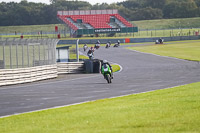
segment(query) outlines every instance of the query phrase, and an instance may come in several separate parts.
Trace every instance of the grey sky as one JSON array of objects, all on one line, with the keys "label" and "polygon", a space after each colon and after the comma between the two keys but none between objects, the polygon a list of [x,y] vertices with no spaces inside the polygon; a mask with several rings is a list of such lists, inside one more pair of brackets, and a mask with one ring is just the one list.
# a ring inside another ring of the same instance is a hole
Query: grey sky
[{"label": "grey sky", "polygon": [[[119,2],[126,1],[124,0],[80,0],[83,1],[87,1],[91,4],[102,3],[106,3],[110,4],[116,2],[114,3]],[[28,0],[28,2],[33,2],[40,3],[38,2],[49,4],[50,3],[49,0]],[[0,0],[0,2],[9,2],[14,1],[15,2],[19,2],[22,0]]]}]

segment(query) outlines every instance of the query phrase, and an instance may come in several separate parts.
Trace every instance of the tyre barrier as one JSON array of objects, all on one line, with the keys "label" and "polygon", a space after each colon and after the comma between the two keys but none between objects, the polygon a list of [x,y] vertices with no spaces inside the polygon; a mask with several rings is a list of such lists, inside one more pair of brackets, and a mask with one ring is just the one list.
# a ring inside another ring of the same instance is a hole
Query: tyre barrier
[{"label": "tyre barrier", "polygon": [[102,61],[98,59],[95,59],[91,60],[85,60],[85,72],[88,73],[100,73],[101,63]]}]

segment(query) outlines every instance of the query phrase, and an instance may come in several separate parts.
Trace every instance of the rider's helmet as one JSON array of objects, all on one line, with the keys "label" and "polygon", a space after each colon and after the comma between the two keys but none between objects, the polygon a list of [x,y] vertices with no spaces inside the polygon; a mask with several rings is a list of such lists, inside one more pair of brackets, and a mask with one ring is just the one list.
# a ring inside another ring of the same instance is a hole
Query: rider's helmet
[{"label": "rider's helmet", "polygon": [[109,63],[108,62],[107,60],[103,60],[104,65],[105,63]]},{"label": "rider's helmet", "polygon": [[120,40],[118,40],[118,43],[120,43]]},{"label": "rider's helmet", "polygon": [[93,47],[89,48],[92,50],[93,50]]}]

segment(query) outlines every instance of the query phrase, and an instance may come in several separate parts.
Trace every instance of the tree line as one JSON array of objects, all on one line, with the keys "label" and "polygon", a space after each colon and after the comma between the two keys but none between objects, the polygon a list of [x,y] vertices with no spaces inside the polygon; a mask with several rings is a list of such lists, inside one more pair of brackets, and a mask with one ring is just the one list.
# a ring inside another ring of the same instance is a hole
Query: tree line
[{"label": "tree line", "polygon": [[54,24],[58,23],[57,14],[57,10],[93,10],[114,9],[118,9],[121,15],[130,21],[141,20],[161,19],[180,18],[200,17],[200,0],[127,0],[123,2],[114,3],[110,4],[105,3],[92,5],[88,2],[80,1],[74,0],[76,1],[56,0],[50,0],[51,4],[35,3],[31,2],[27,2],[27,0],[23,0],[19,3],[11,2],[7,3],[3,2],[0,3],[0,26],[26,25]]}]

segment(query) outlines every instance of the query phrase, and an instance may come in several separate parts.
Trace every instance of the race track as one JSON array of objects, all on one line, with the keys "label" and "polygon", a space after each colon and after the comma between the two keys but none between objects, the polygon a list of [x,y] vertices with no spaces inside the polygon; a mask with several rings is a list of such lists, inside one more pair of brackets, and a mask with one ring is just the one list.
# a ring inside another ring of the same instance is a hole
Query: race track
[{"label": "race track", "polygon": [[164,57],[148,54],[137,52],[125,49],[121,47],[119,48],[112,48],[106,49],[102,46],[99,50],[95,51],[95,58],[101,59],[105,59],[112,62],[117,63],[121,65],[123,69],[121,72],[114,74],[114,79],[112,84],[108,84],[101,74],[71,75],[67,75],[57,79],[38,82],[27,84],[0,87],[0,117],[21,113],[55,107],[69,105],[89,101],[106,98],[121,96],[131,94],[146,92],[154,90],[167,88],[191,83],[200,81],[200,64],[196,62],[182,60]]}]

